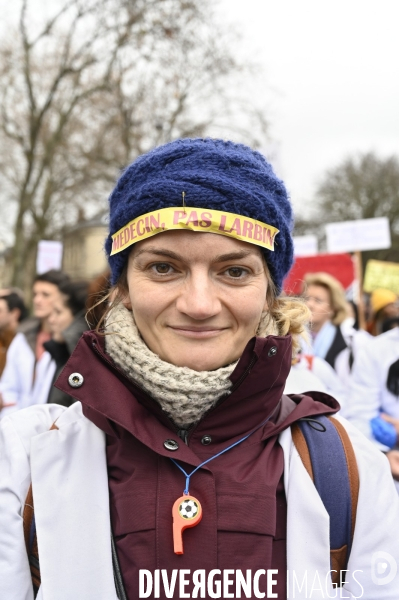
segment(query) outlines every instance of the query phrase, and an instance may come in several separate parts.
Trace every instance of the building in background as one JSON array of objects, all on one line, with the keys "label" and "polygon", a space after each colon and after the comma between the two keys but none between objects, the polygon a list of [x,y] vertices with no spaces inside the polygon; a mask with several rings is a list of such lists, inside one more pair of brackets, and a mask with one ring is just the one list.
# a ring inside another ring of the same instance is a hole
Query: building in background
[{"label": "building in background", "polygon": [[104,244],[105,238],[108,232],[108,215],[105,210],[89,220],[80,222],[65,233],[63,239],[64,247],[62,269],[73,279],[92,279],[104,271],[107,267],[107,263],[104,251]]},{"label": "building in background", "polygon": [[[67,230],[62,238],[63,246],[63,252],[62,269],[73,279],[92,279],[106,270],[107,263],[104,251],[104,242],[108,233],[107,212],[104,210],[91,219],[79,221],[76,225]],[[0,252],[0,288],[10,287],[12,271],[11,267],[12,249],[6,248]],[[36,268],[35,256],[31,256],[30,264],[26,266],[26,289],[22,290],[26,293],[26,298],[29,303],[31,282],[30,275],[35,272]]]}]

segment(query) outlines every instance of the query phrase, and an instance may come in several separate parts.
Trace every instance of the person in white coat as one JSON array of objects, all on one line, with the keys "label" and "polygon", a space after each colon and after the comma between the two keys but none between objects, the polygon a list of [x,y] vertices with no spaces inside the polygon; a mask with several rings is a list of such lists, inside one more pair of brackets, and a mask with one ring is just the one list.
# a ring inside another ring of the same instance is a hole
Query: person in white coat
[{"label": "person in white coat", "polygon": [[363,352],[367,348],[368,344],[373,338],[367,331],[354,328],[348,319],[341,324],[341,328],[342,334],[348,347],[341,351],[337,357],[335,363],[335,369],[342,385],[346,390],[347,394],[351,384],[353,371],[353,365],[358,354]]},{"label": "person in white coat", "polygon": [[[32,478],[35,486],[35,511],[40,533],[40,559],[46,595],[39,594],[36,600],[72,600],[79,598],[86,600],[117,600],[112,566],[109,496],[105,434],[82,414],[82,405],[78,402],[67,409],[59,405],[36,406],[28,409],[29,419],[24,417],[25,411],[4,420],[2,427],[2,477],[0,481],[0,597],[10,600],[33,600],[32,584],[22,530],[21,513]],[[293,445],[290,430],[285,430],[279,440],[284,452],[287,505],[287,563],[291,594],[286,597],[310,598],[347,597],[368,600],[396,600],[399,587],[398,574],[399,553],[398,544],[398,501],[391,491],[392,483],[384,456],[376,452],[357,429],[344,422],[355,450],[361,483],[354,540],[348,565],[350,580],[342,591],[333,588],[329,579],[329,524],[326,510]],[[49,430],[56,420],[58,430]]]},{"label": "person in white coat", "polygon": [[399,480],[399,345],[399,327],[394,328],[374,338],[358,353],[353,367],[352,382],[349,392],[346,416],[359,430],[381,450],[387,453],[394,477]]},{"label": "person in white coat", "polygon": [[32,289],[34,318],[25,321],[9,347],[6,365],[0,381],[0,418],[13,411],[27,407],[33,404],[46,402],[47,395],[55,372],[55,365],[50,356],[45,351],[43,344],[51,338],[51,334],[48,319],[53,309],[53,303],[60,296],[59,285],[69,280],[68,275],[56,270],[51,270],[47,272],[36,276]]},{"label": "person in white coat", "polygon": [[335,371],[343,389],[347,392],[350,384],[354,359],[360,348],[364,347],[371,336],[366,332],[354,328],[354,319],[349,316],[353,308],[346,299],[344,289],[340,282],[328,273],[307,273],[304,279],[304,295],[307,305],[312,312],[311,331],[311,349],[307,352],[325,360]]},{"label": "person in white coat", "polygon": [[340,381],[337,374],[331,366],[323,359],[314,355],[301,352],[294,359],[290,372],[287,378],[284,393],[287,394],[299,394],[311,391],[320,391],[331,395],[340,403],[340,415],[345,416],[345,408],[347,391]]},{"label": "person in white coat", "polygon": [[[285,396],[283,390],[298,342],[310,315],[302,300],[280,297],[282,282],[293,262],[292,215],[285,187],[262,156],[247,147],[218,139],[173,141],[136,160],[122,175],[110,199],[110,234],[106,243],[114,286],[105,321],[105,332],[85,332],[56,383],[57,387],[72,394],[77,401],[68,408],[56,405],[34,406],[7,416],[0,425],[0,599],[32,600],[34,596],[30,566],[36,578],[37,600],[135,600],[141,597],[234,597],[232,576],[246,585],[245,597],[336,597],[336,574],[343,597],[371,600],[398,600],[399,504],[386,459],[359,432],[341,419],[335,429],[352,440],[347,467],[359,476],[358,502],[343,502],[343,519],[357,507],[349,557],[347,544],[335,549],[347,559],[346,577],[331,567],[329,514],[292,439],[291,428],[304,419],[312,423],[328,415],[334,423],[339,404],[331,397]],[[329,502],[338,496],[337,481],[329,475]],[[319,428],[324,456],[335,453]],[[28,523],[24,514],[35,515]]]},{"label": "person in white coat", "polygon": [[312,314],[310,333],[311,337],[313,354],[324,359],[336,370],[336,361],[341,352],[347,348],[340,326],[348,315],[348,305],[343,288],[339,281],[328,273],[321,272],[319,273],[307,273],[304,278],[304,288],[303,293],[306,303]]}]

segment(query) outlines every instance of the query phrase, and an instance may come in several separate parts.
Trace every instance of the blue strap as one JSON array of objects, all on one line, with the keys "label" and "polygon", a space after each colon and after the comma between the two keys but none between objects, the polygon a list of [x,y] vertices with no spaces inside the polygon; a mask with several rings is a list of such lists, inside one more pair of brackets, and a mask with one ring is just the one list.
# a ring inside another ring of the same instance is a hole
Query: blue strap
[{"label": "blue strap", "polygon": [[337,430],[329,418],[324,415],[298,421],[299,426],[305,438],[308,447],[312,465],[315,486],[330,517],[330,549],[338,549],[347,544],[347,557],[349,557],[352,541],[351,517],[352,513],[352,502],[348,466],[344,449],[341,439]]},{"label": "blue strap", "polygon": [[223,454],[233,448],[240,444],[247,439],[261,427],[267,423],[270,419],[274,413],[272,410],[272,413],[263,421],[258,425],[249,433],[242,438],[221,451],[215,455],[204,461],[199,465],[189,474],[185,470],[176,460],[172,458],[170,459],[179,469],[186,477],[186,481],[185,488],[183,492],[184,495],[189,495],[189,490],[190,480],[191,476],[195,474],[199,469],[205,465]]},{"label": "blue strap", "polygon": [[189,488],[190,480],[191,476],[195,474],[198,470],[206,464],[223,454],[234,447],[238,445],[249,437],[255,430],[249,434],[229,446],[215,455],[204,461],[199,465],[189,474],[185,470],[184,468],[179,465],[175,459],[171,458],[172,462],[182,471],[186,478],[186,483],[185,488],[183,492],[184,495],[189,495]]}]

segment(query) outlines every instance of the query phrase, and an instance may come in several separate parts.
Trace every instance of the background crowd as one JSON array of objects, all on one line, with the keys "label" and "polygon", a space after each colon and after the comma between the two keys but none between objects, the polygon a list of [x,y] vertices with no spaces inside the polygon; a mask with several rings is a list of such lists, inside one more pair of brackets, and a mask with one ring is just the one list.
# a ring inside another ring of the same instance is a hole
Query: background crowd
[{"label": "background crowd", "polygon": [[108,273],[101,275],[90,283],[82,280],[75,281],[61,271],[51,270],[35,277],[32,289],[32,316],[30,317],[21,291],[15,288],[1,290],[0,297],[1,387],[1,416],[13,411],[35,404],[55,403],[67,406],[74,402],[73,398],[56,389],[53,384],[76,346],[83,332],[91,327],[95,327],[101,318],[101,310],[96,303],[106,292],[109,286]]}]

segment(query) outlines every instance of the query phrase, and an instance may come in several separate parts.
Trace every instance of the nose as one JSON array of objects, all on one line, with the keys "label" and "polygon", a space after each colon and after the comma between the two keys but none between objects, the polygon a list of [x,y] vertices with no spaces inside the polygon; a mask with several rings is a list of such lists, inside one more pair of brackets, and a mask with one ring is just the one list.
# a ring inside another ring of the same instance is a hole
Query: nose
[{"label": "nose", "polygon": [[222,306],[221,302],[218,296],[216,287],[213,283],[207,272],[198,270],[191,273],[184,283],[177,299],[176,306],[177,310],[193,319],[202,321],[215,316],[220,313]]},{"label": "nose", "polygon": [[309,297],[305,298],[305,303],[306,305],[309,309],[312,312],[315,306],[315,303],[313,298],[312,297]]}]

